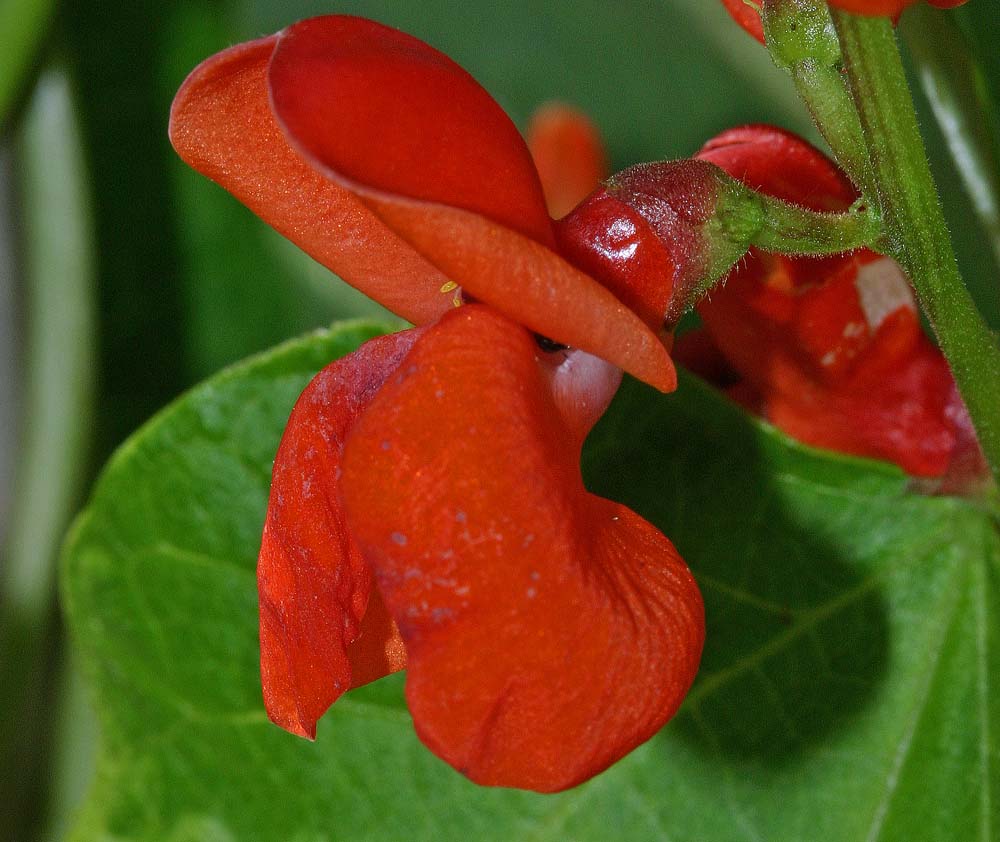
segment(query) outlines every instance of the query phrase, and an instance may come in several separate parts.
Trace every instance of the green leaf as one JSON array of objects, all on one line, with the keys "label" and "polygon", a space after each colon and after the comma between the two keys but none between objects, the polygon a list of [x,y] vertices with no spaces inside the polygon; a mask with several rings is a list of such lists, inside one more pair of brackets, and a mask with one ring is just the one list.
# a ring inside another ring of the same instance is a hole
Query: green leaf
[{"label": "green leaf", "polygon": [[628,840],[988,840],[1000,825],[996,735],[1000,700],[989,684],[1000,671],[996,617],[1000,538],[991,517],[963,500],[915,496],[898,470],[809,450],[754,421],[688,376],[676,395],[663,396],[629,382],[588,442],[584,467],[594,489],[629,503],[670,535],[695,571],[706,600],[709,636],[700,677],[680,714],[660,734],[603,775],[556,797],[476,787],[429,753],[416,738],[402,700],[400,675],[348,694],[323,718],[315,745],[285,734],[265,720],[258,683],[254,567],[273,453],[295,396],[320,366],[374,333],[355,323],[291,343],[212,378],[160,414],[124,446],[108,465],[66,547],[63,586],[68,618],[96,690],[104,738],[98,778],[72,838],[76,840],[309,840],[606,840],[610,831]]}]

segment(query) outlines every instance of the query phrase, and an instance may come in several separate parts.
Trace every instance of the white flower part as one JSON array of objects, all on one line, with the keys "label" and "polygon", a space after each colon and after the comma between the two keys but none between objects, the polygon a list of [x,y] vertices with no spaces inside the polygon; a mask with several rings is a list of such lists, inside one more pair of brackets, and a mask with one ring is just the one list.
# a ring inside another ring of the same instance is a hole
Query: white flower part
[{"label": "white flower part", "polygon": [[548,381],[555,404],[566,425],[581,443],[595,423],[604,413],[616,393],[622,378],[622,370],[598,357],[578,349],[566,349],[548,353],[540,352],[538,358],[543,375]]},{"label": "white flower part", "polygon": [[903,307],[916,312],[915,299],[906,275],[895,261],[887,257],[882,257],[860,267],[855,280],[855,285],[859,295],[860,304],[871,330],[873,334],[887,317]]}]

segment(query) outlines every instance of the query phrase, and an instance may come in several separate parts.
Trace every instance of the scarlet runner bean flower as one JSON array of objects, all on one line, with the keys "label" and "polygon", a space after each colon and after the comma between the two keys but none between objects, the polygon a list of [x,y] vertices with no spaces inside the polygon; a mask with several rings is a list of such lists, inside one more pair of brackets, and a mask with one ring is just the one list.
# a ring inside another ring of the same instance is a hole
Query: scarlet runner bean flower
[{"label": "scarlet runner bean flower", "polygon": [[[829,0],[829,5],[857,14],[872,16],[887,16],[897,19],[904,9],[920,1],[918,0]],[[761,43],[764,43],[764,34],[760,14],[760,6],[765,0],[758,2],[748,2],[744,0],[722,0],[727,10],[736,22]],[[926,0],[932,5],[938,8],[953,8],[963,4],[968,0]]]},{"label": "scarlet runner bean flower", "polygon": [[[704,636],[703,607],[694,580],[670,541],[629,509],[586,492],[579,471],[580,446],[616,390],[623,368],[664,391],[676,385],[671,360],[655,333],[664,321],[677,268],[670,238],[629,209],[616,227],[599,226],[592,211],[553,228],[528,150],[501,108],[457,64],[414,38],[359,18],[334,16],[303,21],[277,35],[234,47],[207,60],[186,80],[173,105],[170,136],[181,156],[332,270],[419,327],[372,341],[320,372],[297,402],[277,453],[259,563],[262,684],[269,717],[291,732],[312,738],[319,716],[346,690],[407,666],[406,696],[418,735],[438,755],[477,782],[554,792],[586,780],[648,738],[673,715],[695,676]],[[695,194],[712,199],[712,167],[702,164],[660,173],[680,180]],[[695,252],[690,233],[705,221],[677,218],[685,254]]]},{"label": "scarlet runner bean flower", "polygon": [[[722,359],[715,358],[703,335],[684,338],[677,347],[681,359],[720,382],[739,380],[728,388],[737,399],[801,441],[829,449],[892,461],[914,476],[933,481],[933,490],[963,491],[987,479],[988,473],[969,418],[943,355],[921,331],[916,304],[907,279],[895,261],[864,249],[840,256],[823,258],[786,257],[754,250],[730,274],[726,282],[698,305],[707,333]],[[834,163],[802,139],[769,126],[750,126],[725,132],[706,144],[697,157],[713,162],[747,184],[786,200],[826,210],[849,206],[857,197],[856,190]]]}]

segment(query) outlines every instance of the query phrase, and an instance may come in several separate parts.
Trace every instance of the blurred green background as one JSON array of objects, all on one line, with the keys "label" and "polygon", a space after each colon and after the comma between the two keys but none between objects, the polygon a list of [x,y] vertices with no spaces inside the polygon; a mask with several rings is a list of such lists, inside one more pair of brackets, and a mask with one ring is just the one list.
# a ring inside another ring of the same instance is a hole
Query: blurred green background
[{"label": "blurred green background", "polygon": [[[471,71],[522,126],[536,104],[556,97],[588,110],[606,136],[615,169],[640,161],[687,156],[720,129],[750,121],[775,122],[816,139],[788,81],[771,64],[765,52],[732,24],[719,4],[705,0],[562,0],[485,5],[450,0],[341,2],[248,0],[100,3],[90,0],[0,0],[0,602],[0,840],[58,839],[86,787],[97,734],[59,619],[54,570],[60,540],[96,471],[115,446],[179,392],[230,362],[334,319],[381,312],[264,226],[225,193],[181,164],[167,142],[166,123],[171,97],[189,70],[211,53],[310,15],[335,12],[362,14],[409,31],[446,52]],[[904,24],[916,81],[941,84],[942,55],[967,38],[975,61],[948,71],[958,93],[938,90],[935,103],[974,126],[979,157],[995,162],[995,113],[987,103],[1000,87],[1000,18],[992,0],[974,0],[951,17],[944,38],[934,34],[941,17],[915,12]],[[919,107],[965,276],[994,327],[1000,324],[996,261],[1000,230],[987,179],[971,201],[928,100],[920,93]]]}]

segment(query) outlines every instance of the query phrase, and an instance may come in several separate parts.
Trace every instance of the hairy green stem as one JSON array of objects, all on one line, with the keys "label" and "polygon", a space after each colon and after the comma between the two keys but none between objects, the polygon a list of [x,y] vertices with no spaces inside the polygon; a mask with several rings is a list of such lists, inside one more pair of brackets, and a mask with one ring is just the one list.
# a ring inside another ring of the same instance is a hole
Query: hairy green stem
[{"label": "hairy green stem", "polygon": [[796,88],[841,166],[862,192],[870,192],[874,185],[869,176],[869,169],[860,123],[856,118],[856,113],[840,72],[833,68],[819,66],[816,62],[808,60],[796,64],[791,71]]},{"label": "hairy green stem", "polygon": [[863,247],[872,247],[883,235],[884,230],[878,210],[859,201],[848,211],[841,213],[816,212],[760,194],[763,212],[761,228],[754,237],[752,244],[764,250],[793,255],[812,255],[837,254]]},{"label": "hairy green stem", "polygon": [[916,293],[944,352],[970,414],[994,477],[1000,479],[1000,346],[982,318],[961,279],[923,145],[892,25],[888,18],[863,17],[833,9],[833,18],[840,40],[848,82],[866,138],[880,206],[888,236],[884,250],[904,267],[912,280]]}]

